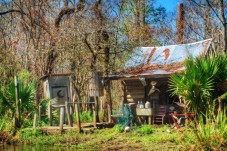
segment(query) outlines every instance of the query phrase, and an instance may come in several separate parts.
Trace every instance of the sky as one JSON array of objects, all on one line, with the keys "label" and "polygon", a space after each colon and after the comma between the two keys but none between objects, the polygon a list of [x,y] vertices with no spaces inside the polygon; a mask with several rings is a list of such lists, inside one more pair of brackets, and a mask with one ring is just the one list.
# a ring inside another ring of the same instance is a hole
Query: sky
[{"label": "sky", "polygon": [[182,0],[156,0],[156,4],[157,6],[161,6],[165,8],[166,8],[167,12],[172,11],[177,11],[177,4],[180,2],[182,2]]}]

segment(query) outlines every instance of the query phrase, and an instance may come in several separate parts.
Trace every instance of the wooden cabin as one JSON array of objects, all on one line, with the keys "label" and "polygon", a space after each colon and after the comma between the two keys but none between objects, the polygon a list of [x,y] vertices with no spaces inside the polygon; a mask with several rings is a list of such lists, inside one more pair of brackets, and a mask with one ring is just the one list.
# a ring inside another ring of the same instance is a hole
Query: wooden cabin
[{"label": "wooden cabin", "polygon": [[136,105],[142,101],[143,105],[148,101],[151,105],[151,109],[146,113],[139,113],[139,115],[147,115],[152,114],[153,119],[153,123],[162,123],[163,121],[162,116],[167,112],[171,112],[176,107],[173,102],[179,100],[177,96],[174,98],[170,96],[170,92],[168,90],[168,85],[171,74],[177,74],[184,71],[185,68],[183,63],[186,58],[190,56],[194,57],[203,56],[205,55],[208,49],[212,39],[202,41],[188,44],[166,46],[156,47],[143,47],[135,48],[131,56],[125,65],[124,69],[118,73],[113,75],[110,75],[105,78],[112,80],[121,80],[124,87],[124,97],[123,101],[125,104]]}]

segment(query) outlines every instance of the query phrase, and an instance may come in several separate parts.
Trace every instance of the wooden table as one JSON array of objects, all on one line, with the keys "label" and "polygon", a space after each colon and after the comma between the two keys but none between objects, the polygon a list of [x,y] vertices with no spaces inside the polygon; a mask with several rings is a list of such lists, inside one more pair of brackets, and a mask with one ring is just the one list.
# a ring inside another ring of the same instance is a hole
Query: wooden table
[{"label": "wooden table", "polygon": [[143,116],[147,116],[148,118],[148,124],[152,124],[151,120],[152,122],[152,118],[153,112],[152,108],[136,108],[136,114],[138,117]]}]

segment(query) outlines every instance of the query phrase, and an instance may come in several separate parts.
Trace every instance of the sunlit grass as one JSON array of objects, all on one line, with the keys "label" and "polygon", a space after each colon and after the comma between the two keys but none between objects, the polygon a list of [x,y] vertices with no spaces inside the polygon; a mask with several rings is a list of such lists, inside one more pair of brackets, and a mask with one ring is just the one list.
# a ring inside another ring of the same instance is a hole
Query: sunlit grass
[{"label": "sunlit grass", "polygon": [[123,150],[127,148],[147,150],[151,150],[160,149],[164,150],[170,147],[170,149],[179,150],[183,148],[188,147],[190,143],[187,138],[190,140],[195,140],[195,136],[194,133],[186,130],[179,132],[176,130],[172,129],[171,132],[167,132],[168,126],[156,127],[149,125],[138,127],[132,127],[130,131],[128,132],[117,131],[116,125],[114,128],[102,129],[97,129],[93,131],[93,133],[86,134],[84,133],[78,133],[77,131],[73,130],[63,134],[57,133],[50,135],[40,134],[36,137],[35,133],[30,133],[31,135],[26,136],[22,135],[18,138],[21,143],[32,144],[62,146],[69,146],[73,148],[85,150],[88,149],[100,150],[101,149],[116,149]]},{"label": "sunlit grass", "polygon": [[[62,134],[63,133],[57,132],[49,135],[42,133],[40,129],[28,129],[20,130],[14,138],[14,141],[24,144],[38,145],[57,146],[70,147],[71,149],[88,150],[128,150],[126,149],[135,150],[185,150],[203,148],[204,143],[210,143],[214,145],[218,146],[209,140],[217,139],[223,142],[223,140],[218,139],[220,135],[217,135],[217,137],[213,137],[215,135],[211,135],[213,138],[203,136],[203,131],[199,131],[200,125],[198,128],[192,127],[185,127],[181,129],[176,129],[172,128],[168,125],[161,126],[149,125],[137,126],[131,127],[129,132],[122,131],[122,127],[116,126],[112,128],[100,129],[95,129],[88,133],[80,133],[75,130],[71,130]],[[219,134],[216,129],[214,134]],[[197,134],[201,136],[201,138],[198,138]],[[121,128],[121,131],[117,130]],[[225,132],[221,134],[226,134]]]}]

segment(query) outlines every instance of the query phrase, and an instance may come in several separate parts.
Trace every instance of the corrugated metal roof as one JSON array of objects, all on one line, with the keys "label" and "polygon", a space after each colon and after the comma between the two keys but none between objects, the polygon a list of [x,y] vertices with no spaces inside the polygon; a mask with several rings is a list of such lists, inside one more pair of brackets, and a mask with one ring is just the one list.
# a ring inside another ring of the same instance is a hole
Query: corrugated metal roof
[{"label": "corrugated metal roof", "polygon": [[173,73],[177,73],[185,69],[184,64],[183,66],[183,61],[190,56],[194,58],[199,56],[203,56],[202,57],[206,54],[209,47],[212,39],[209,39],[205,40],[193,43],[177,45],[173,45],[156,47],[138,47],[134,49],[132,54],[128,61],[127,61],[123,70],[115,75],[110,75],[107,77],[112,78],[136,77],[147,76],[151,76],[151,75],[155,76],[162,75],[164,76],[169,75]]}]

